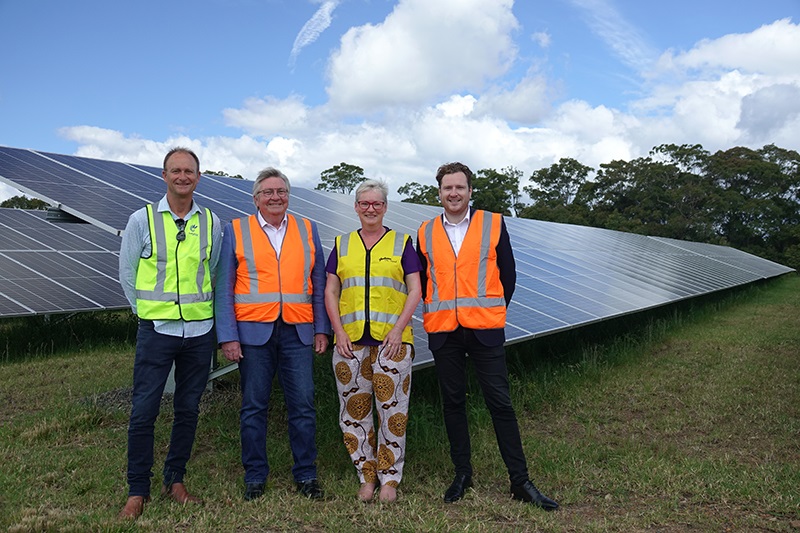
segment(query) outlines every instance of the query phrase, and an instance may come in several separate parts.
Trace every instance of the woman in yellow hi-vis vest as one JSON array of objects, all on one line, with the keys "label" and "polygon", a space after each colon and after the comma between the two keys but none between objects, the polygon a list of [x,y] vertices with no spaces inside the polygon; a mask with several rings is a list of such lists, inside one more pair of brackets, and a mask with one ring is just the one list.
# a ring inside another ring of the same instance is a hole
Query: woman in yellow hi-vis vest
[{"label": "woman in yellow hi-vis vest", "polygon": [[[325,303],[335,337],[333,364],[340,400],[340,426],[344,435],[344,442],[356,468],[361,484],[357,497],[364,502],[372,500],[376,487],[380,485],[379,500],[392,503],[397,497],[396,489],[401,480],[405,456],[405,444],[413,355],[413,335],[410,323],[412,315],[421,297],[420,273],[421,265],[410,236],[385,228],[383,220],[387,207],[387,186],[381,182],[368,179],[357,188],[355,210],[361,222],[361,229],[337,237],[326,267],[327,277]],[[374,401],[379,422],[377,432],[373,421],[372,402]]]}]

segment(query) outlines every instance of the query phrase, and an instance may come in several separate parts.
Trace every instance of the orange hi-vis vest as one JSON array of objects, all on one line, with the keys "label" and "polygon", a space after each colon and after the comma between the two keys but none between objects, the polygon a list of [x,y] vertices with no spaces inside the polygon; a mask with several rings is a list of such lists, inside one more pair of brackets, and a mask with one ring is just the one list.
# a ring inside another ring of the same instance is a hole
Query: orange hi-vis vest
[{"label": "orange hi-vis vest", "polygon": [[234,289],[234,310],[237,321],[262,322],[274,322],[279,316],[287,323],[313,323],[312,293],[313,289],[311,274],[315,260],[315,251],[310,220],[287,215],[287,227],[279,257],[255,215],[247,217],[236,219],[232,222],[235,239],[235,251],[238,264]]},{"label": "orange hi-vis vest", "polygon": [[502,218],[500,214],[477,210],[472,215],[464,240],[457,257],[445,230],[441,216],[424,222],[418,231],[419,248],[427,260],[427,279],[426,294],[423,304],[423,320],[425,332],[433,333],[454,331],[459,325],[472,329],[496,329],[505,327],[506,304],[498,267],[496,250],[500,237]]}]

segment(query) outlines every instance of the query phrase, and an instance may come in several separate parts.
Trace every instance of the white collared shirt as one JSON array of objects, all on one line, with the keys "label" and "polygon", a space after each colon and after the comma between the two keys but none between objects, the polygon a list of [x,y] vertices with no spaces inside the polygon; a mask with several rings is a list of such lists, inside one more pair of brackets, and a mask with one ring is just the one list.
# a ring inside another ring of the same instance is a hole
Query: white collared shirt
[{"label": "white collared shirt", "polygon": [[259,223],[267,236],[276,252],[276,256],[279,257],[280,255],[282,244],[285,236],[288,223],[288,218],[285,213],[280,225],[276,227],[267,222],[258,210],[257,215]]},{"label": "white collared shirt", "polygon": [[445,214],[442,215],[443,223],[444,228],[453,248],[454,252],[457,257],[469,226],[470,218],[470,211],[468,208],[464,217],[460,222],[453,224],[447,218]]}]

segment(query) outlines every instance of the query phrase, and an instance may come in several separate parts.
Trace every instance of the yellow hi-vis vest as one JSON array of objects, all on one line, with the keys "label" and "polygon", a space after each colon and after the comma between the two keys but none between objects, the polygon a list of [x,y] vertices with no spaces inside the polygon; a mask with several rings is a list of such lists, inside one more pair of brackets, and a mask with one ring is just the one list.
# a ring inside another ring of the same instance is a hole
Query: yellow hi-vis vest
[{"label": "yellow hi-vis vest", "polygon": [[472,329],[492,329],[505,327],[506,305],[498,267],[496,249],[500,238],[502,215],[480,210],[476,210],[472,214],[468,229],[457,257],[443,225],[441,216],[424,222],[418,231],[418,245],[427,262],[427,277],[426,294],[423,304],[423,322],[426,333],[453,332],[459,325]]},{"label": "yellow hi-vis vest", "polygon": [[185,240],[178,242],[177,237],[179,230],[169,211],[157,212],[158,204],[146,205],[151,239],[151,252],[149,257],[139,259],[136,278],[137,315],[142,319],[153,320],[171,320],[198,321],[213,318],[213,293],[209,266],[212,244],[212,218],[210,210],[204,209],[202,213],[196,212],[184,223]]},{"label": "yellow hi-vis vest", "polygon": [[[337,265],[337,273],[342,285],[339,303],[339,311],[343,328],[353,342],[357,341],[364,336],[366,324],[368,318],[370,337],[381,342],[394,326],[405,305],[408,291],[405,281],[402,262],[403,251],[410,236],[390,230],[368,251],[358,232],[337,236],[335,240],[338,258]],[[402,334],[402,342],[413,345],[413,332],[409,321]]]}]

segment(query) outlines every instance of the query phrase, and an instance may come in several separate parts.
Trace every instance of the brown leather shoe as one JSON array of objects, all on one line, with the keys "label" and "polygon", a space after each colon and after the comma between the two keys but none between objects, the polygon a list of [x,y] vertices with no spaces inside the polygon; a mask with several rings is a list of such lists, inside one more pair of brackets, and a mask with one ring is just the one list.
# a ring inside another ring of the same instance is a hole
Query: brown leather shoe
[{"label": "brown leather shoe", "polygon": [[183,483],[174,483],[170,485],[162,485],[161,494],[161,498],[168,498],[178,503],[183,504],[191,503],[192,504],[201,504],[204,502],[200,498],[190,495]]},{"label": "brown leather shoe", "polygon": [[150,501],[150,497],[138,496],[129,496],[125,505],[118,515],[119,519],[133,520],[137,519],[143,512],[144,508],[144,504]]}]

